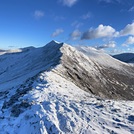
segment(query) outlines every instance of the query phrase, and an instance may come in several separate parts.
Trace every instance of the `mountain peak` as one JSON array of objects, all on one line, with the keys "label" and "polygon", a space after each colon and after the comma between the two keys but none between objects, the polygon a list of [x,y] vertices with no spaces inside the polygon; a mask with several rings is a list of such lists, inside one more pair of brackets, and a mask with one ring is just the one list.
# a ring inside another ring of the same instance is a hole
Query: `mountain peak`
[{"label": "mountain peak", "polygon": [[51,45],[52,44],[59,45],[57,44],[62,44],[62,43],[55,40],[53,40],[48,43],[47,44]]},{"label": "mountain peak", "polygon": [[[64,43],[61,43],[54,40],[51,41],[44,46],[44,48],[49,50],[51,51],[55,51],[63,46]],[[50,50],[50,49],[51,49],[52,50]]]},{"label": "mountain peak", "polygon": [[[44,47],[40,48],[31,49],[31,51],[27,51],[23,53],[12,55],[5,55],[1,56],[1,60],[0,67],[1,65],[0,76],[0,84],[8,88],[10,83],[10,87],[20,83],[19,79],[17,84],[16,80],[21,78],[21,81],[25,81],[27,77],[32,77],[41,72],[47,70],[52,71],[50,70],[56,71],[59,75],[76,84],[80,88],[96,95],[104,98],[121,99],[126,99],[133,100],[133,94],[129,94],[129,90],[134,88],[134,83],[133,85],[134,77],[134,73],[133,68],[128,65],[117,60],[108,55],[101,53],[92,52],[88,53],[81,52],[69,45],[52,40],[52,41],[45,45]],[[7,76],[10,72],[10,75],[7,79]],[[122,87],[123,84],[128,86]]]},{"label": "mountain peak", "polygon": [[54,43],[55,43],[59,44],[62,43],[55,40],[50,41]]}]

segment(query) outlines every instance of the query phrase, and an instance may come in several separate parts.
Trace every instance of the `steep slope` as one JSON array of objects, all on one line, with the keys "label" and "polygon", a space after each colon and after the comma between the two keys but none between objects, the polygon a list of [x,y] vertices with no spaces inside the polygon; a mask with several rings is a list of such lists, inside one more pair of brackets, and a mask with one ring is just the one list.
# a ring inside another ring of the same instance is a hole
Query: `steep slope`
[{"label": "steep slope", "polygon": [[134,82],[133,84],[134,78],[134,68],[129,65],[119,61],[106,54],[102,53],[98,53],[95,51],[89,51],[89,49],[86,53],[81,50],[81,52],[72,47],[65,44],[64,44],[62,48],[60,49],[63,54],[61,58],[61,64],[56,68],[60,75],[64,77],[68,78],[72,81],[83,90],[90,92],[96,95],[104,98],[125,99],[134,100]]},{"label": "steep slope", "polygon": [[80,88],[93,94],[104,98],[117,99],[121,99],[134,100],[134,68],[124,63],[117,60],[106,54],[96,52],[95,50],[90,51],[84,48],[79,51],[72,47],[68,45],[63,43],[58,43],[54,41],[48,43],[45,47],[34,49],[30,49],[26,51],[23,51],[19,53],[8,54],[1,55],[0,60],[0,86],[1,84],[0,90],[6,90],[24,82],[28,77],[32,77],[42,71],[49,70],[55,68],[55,72],[64,78],[68,79],[74,83]]},{"label": "steep slope", "polygon": [[113,57],[121,61],[128,63],[134,63],[134,53],[121,53],[123,54],[114,55]]},{"label": "steep slope", "polygon": [[134,132],[134,124],[133,126],[134,118],[134,102],[129,101],[125,102],[126,101],[120,101],[104,100],[94,96],[80,89],[76,85],[64,78],[55,73],[55,69],[51,71],[46,71],[39,74],[34,77],[28,79],[26,82],[19,86],[13,88],[7,93],[5,98],[4,95],[1,95],[0,108],[0,133],[3,134],[16,134],[14,133],[21,134],[68,134],[72,133],[85,134],[106,134],[113,133],[122,134],[127,133],[125,134],[130,134]]}]

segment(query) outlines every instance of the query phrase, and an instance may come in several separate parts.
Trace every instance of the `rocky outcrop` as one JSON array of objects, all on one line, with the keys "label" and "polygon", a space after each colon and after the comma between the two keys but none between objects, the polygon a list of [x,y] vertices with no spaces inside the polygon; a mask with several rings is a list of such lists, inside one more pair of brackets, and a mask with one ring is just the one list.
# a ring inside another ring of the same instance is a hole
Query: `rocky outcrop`
[{"label": "rocky outcrop", "polygon": [[[61,58],[61,60],[62,70],[60,67],[56,69],[59,73],[61,75],[72,81],[79,87],[84,90],[98,96],[103,97],[101,98],[115,99],[134,100],[134,68],[126,64],[121,64],[123,63],[119,62],[120,68],[116,68],[100,64],[89,56],[87,56],[82,53],[78,51],[74,48],[70,46],[66,45],[65,45],[60,49],[63,54]],[[118,61],[114,63],[114,59],[112,59],[113,61],[111,64],[113,64],[117,63]]]}]

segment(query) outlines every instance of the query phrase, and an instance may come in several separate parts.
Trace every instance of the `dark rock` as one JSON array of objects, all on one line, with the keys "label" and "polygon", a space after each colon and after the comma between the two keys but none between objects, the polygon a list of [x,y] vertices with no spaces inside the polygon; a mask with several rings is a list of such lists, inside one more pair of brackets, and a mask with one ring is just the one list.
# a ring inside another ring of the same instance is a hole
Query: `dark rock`
[{"label": "dark rock", "polygon": [[134,122],[134,115],[129,115],[128,118],[128,120]]}]

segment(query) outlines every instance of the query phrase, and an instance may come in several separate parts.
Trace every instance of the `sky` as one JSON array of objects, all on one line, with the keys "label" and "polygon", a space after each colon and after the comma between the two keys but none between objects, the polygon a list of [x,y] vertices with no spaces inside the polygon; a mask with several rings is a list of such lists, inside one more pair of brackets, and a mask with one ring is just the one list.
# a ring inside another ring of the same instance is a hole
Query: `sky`
[{"label": "sky", "polygon": [[105,51],[108,53],[112,54],[126,52],[134,52],[134,0],[0,0],[0,49],[10,49],[21,48],[30,46],[39,47],[43,46],[52,40],[55,40],[60,42],[64,42],[73,46],[78,45],[82,45],[86,46],[95,47],[96,49]]}]

